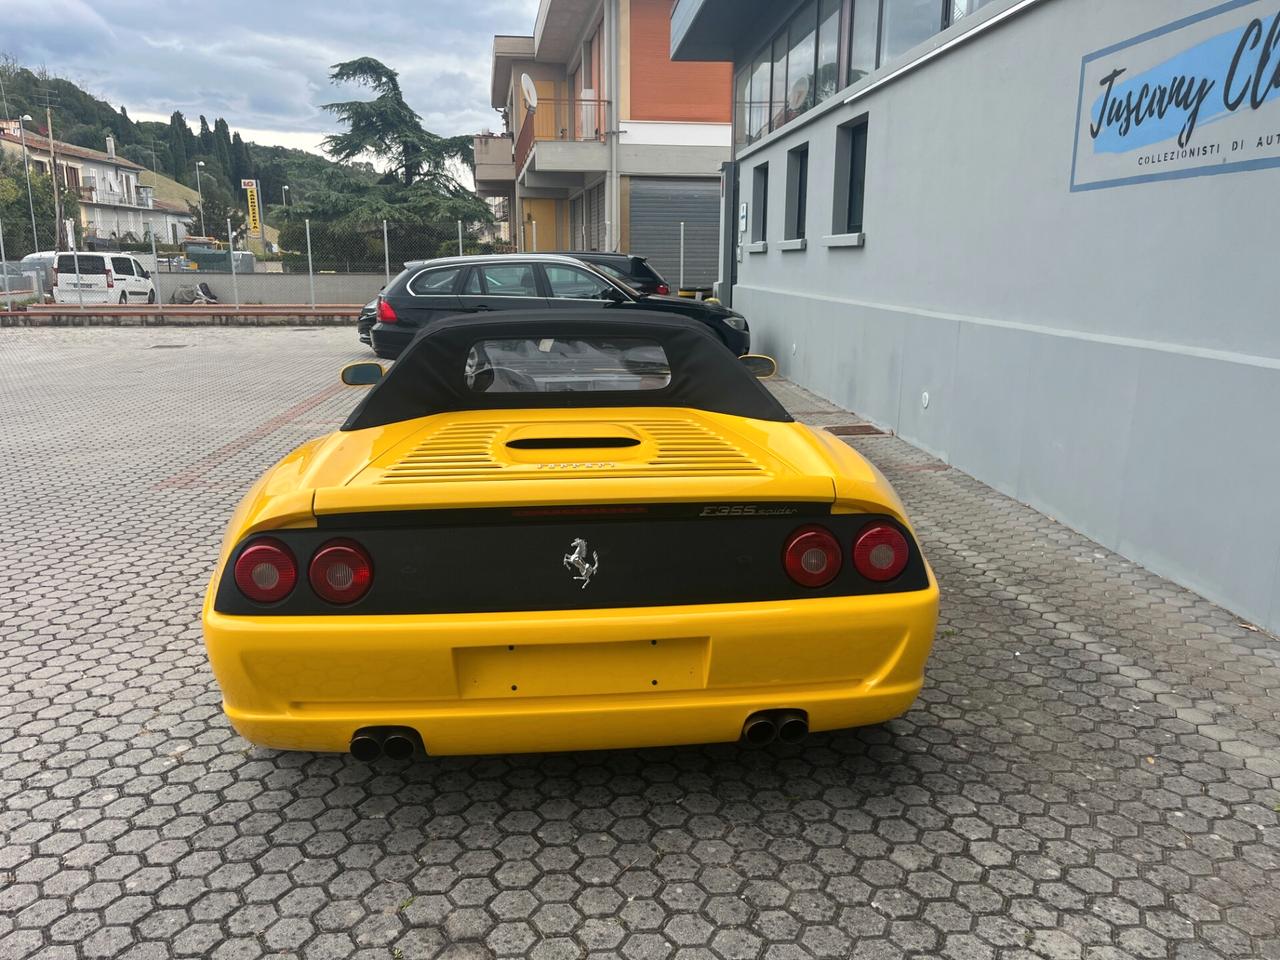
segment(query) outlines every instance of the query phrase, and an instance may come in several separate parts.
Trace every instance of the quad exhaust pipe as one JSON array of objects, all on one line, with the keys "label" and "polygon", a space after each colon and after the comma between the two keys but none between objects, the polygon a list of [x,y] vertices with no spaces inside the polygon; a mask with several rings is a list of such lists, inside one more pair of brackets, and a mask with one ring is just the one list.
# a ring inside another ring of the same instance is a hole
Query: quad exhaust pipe
[{"label": "quad exhaust pipe", "polygon": [[420,753],[425,754],[420,737],[412,728],[402,727],[367,727],[356,731],[349,743],[349,752],[353,759],[363,762],[372,762],[383,756],[392,760],[407,760]]},{"label": "quad exhaust pipe", "polygon": [[747,718],[742,731],[741,741],[751,746],[763,747],[776,740],[784,744],[793,745],[801,743],[808,736],[809,728],[807,714],[798,710],[767,710],[754,713]]}]

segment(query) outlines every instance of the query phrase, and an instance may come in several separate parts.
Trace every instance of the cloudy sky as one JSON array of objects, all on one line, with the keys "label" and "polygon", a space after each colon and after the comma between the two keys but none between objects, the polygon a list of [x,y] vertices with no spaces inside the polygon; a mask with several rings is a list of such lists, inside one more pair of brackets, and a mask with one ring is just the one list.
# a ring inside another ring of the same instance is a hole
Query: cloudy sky
[{"label": "cloudy sky", "polygon": [[489,107],[488,90],[492,36],[497,33],[531,34],[539,0],[207,0],[164,3],[151,0],[0,0],[0,50],[27,67],[46,65],[50,72],[73,80],[115,106],[125,105],[134,119],[165,119],[179,108],[188,119],[222,116],[248,140],[312,149],[334,128],[331,117],[318,109],[321,103],[369,96],[358,88],[336,87],[327,80],[331,63],[370,55],[397,69],[406,98],[429,130],[445,136],[500,127],[499,115]]}]

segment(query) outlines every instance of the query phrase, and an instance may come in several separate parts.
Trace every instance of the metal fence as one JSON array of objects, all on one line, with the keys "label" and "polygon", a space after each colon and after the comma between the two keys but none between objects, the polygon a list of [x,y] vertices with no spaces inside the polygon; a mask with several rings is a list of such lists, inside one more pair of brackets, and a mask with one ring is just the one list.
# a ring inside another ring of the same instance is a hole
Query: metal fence
[{"label": "metal fence", "polygon": [[[299,220],[284,227],[272,252],[267,252],[260,241],[239,239],[213,247],[163,245],[153,236],[141,243],[112,243],[109,250],[85,250],[81,253],[130,253],[149,271],[158,304],[189,303],[206,289],[219,303],[241,308],[257,305],[346,305],[367,303],[409,261],[462,254],[508,252],[514,248],[486,228],[457,221],[445,224],[398,224],[385,221],[368,230],[338,228],[326,223]],[[0,221],[0,308],[49,302],[53,296],[53,265],[30,258],[8,261],[3,238],[4,223]],[[102,306],[63,295],[61,304],[75,309]]]}]

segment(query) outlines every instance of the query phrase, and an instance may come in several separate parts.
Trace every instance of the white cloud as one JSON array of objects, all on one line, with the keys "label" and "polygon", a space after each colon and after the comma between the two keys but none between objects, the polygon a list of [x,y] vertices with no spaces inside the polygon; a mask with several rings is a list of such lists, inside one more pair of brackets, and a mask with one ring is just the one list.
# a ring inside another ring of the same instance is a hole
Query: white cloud
[{"label": "white cloud", "polygon": [[410,5],[394,0],[366,0],[362,3],[229,0],[214,5],[160,4],[138,0],[106,0],[90,5],[79,0],[42,0],[37,4],[0,0],[5,28],[0,47],[24,65],[40,66],[81,83],[97,96],[127,108],[135,119],[167,119],[173,110],[181,110],[191,123],[222,116],[247,139],[313,150],[336,126],[320,104],[368,96],[366,90],[331,85],[327,76],[333,62],[371,55],[399,72],[406,99],[432,131],[448,137],[497,126],[497,118],[488,101],[492,38],[495,33],[531,33],[539,0],[425,0]]}]

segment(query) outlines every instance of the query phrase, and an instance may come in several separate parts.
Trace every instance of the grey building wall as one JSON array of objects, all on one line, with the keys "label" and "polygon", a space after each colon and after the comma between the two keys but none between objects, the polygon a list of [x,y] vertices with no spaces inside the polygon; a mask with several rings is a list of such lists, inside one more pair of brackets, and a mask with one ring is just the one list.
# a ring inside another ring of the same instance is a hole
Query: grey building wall
[{"label": "grey building wall", "polygon": [[[1275,295],[1276,225],[1280,220],[1280,170],[1271,169],[1070,192],[1082,56],[1216,5],[1206,0],[1046,0],[847,106],[838,106],[739,155],[744,200],[757,162],[770,161],[769,251],[743,254],[733,303],[752,323],[754,349],[777,356],[786,375],[1163,575],[1171,577],[1272,630],[1280,629],[1280,320]],[[864,248],[828,248],[837,124],[867,114],[869,125]],[[807,250],[777,250],[784,218],[785,151],[807,140],[810,146]],[[1278,3],[1257,3],[1268,22]],[[982,530],[964,548],[982,552]]]}]

